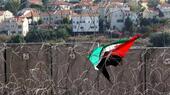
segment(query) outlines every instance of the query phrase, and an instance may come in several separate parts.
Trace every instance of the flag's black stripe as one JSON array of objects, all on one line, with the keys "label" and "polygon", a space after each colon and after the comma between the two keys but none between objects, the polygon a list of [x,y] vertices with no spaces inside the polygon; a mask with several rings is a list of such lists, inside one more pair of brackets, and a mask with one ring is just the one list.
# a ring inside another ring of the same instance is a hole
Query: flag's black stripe
[{"label": "flag's black stripe", "polygon": [[110,55],[112,56],[109,56],[109,58],[102,58],[102,60],[100,62],[97,66],[97,67],[110,82],[110,78],[109,74],[106,69],[106,66],[112,65],[113,66],[117,66],[122,60],[122,58],[118,56],[114,55]]}]

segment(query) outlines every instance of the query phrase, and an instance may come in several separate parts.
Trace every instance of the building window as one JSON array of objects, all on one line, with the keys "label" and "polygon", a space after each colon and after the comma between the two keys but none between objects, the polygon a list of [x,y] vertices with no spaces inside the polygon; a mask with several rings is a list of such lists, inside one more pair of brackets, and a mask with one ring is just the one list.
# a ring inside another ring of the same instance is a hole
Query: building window
[{"label": "building window", "polygon": [[19,34],[23,33],[21,32],[23,31],[18,31]]},{"label": "building window", "polygon": [[118,19],[117,22],[122,23],[124,21],[122,19]]},{"label": "building window", "polygon": [[18,25],[18,28],[21,29],[22,27],[22,25]]},{"label": "building window", "polygon": [[80,29],[84,29],[84,27],[80,27]]},{"label": "building window", "polygon": [[116,29],[115,25],[114,27],[113,25],[113,29]]},{"label": "building window", "polygon": [[16,32],[15,31],[11,31],[11,34],[15,34]]},{"label": "building window", "polygon": [[85,23],[85,21],[80,21],[80,23]]},{"label": "building window", "polygon": [[11,25],[12,28],[14,28],[14,25]]},{"label": "building window", "polygon": [[90,26],[91,29],[95,28],[93,27],[95,26]]},{"label": "building window", "polygon": [[73,27],[76,29],[76,26]]}]

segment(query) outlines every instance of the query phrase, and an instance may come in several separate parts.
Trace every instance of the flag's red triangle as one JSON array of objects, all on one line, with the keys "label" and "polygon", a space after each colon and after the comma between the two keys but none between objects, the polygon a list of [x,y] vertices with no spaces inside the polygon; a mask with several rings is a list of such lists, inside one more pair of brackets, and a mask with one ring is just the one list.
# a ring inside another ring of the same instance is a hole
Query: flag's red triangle
[{"label": "flag's red triangle", "polygon": [[121,57],[124,57],[127,53],[130,48],[134,43],[136,39],[137,39],[142,35],[138,34],[134,36],[130,39],[130,40],[124,43],[117,46],[116,49],[112,50],[112,55],[117,55]]}]

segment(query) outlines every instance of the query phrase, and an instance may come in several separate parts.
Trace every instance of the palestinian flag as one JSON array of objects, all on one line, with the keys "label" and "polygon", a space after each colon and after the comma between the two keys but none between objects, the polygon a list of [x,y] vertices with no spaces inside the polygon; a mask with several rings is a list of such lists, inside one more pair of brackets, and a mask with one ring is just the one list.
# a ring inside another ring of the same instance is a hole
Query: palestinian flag
[{"label": "palestinian flag", "polygon": [[110,51],[114,49],[119,45],[129,40],[127,39],[122,39],[120,40],[119,40],[108,45],[96,47],[91,53],[88,57],[89,60],[96,70],[98,70],[96,67],[100,62],[103,56],[105,55]]},{"label": "palestinian flag", "polygon": [[140,37],[141,35],[138,34],[134,36],[130,39],[125,39],[119,40],[115,42],[108,45],[102,46],[100,46],[94,49],[91,53],[88,58],[89,60],[96,70],[100,70],[106,78],[110,81],[110,78],[108,72],[107,73],[106,66],[107,66],[111,65],[116,66],[121,62],[123,57],[125,57],[125,56],[130,48],[132,46],[136,39]]}]

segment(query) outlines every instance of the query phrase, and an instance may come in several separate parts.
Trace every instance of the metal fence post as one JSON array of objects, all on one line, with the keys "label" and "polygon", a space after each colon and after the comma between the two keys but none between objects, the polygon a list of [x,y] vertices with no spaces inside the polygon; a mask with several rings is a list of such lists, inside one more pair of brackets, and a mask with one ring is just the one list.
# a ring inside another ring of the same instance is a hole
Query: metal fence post
[{"label": "metal fence post", "polygon": [[[4,49],[5,47],[3,55],[4,57],[4,78],[5,86],[8,82],[7,75],[7,49],[5,44]],[[6,89],[5,91],[4,89],[4,94],[2,95],[7,95]]]}]

